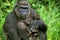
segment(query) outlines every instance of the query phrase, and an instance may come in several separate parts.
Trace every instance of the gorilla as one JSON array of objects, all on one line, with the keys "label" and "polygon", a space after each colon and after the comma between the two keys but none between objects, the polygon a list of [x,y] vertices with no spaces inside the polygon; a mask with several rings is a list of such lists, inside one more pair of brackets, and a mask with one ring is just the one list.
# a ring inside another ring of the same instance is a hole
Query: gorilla
[{"label": "gorilla", "polygon": [[[5,35],[7,40],[30,40],[31,36],[32,38],[32,40],[37,40],[37,38],[40,40],[47,40],[47,35],[46,34],[47,30],[47,26],[46,25],[37,13],[30,7],[29,3],[25,0],[18,0],[16,3],[16,4],[13,10],[12,9],[12,13],[11,11],[6,18],[5,22],[3,26],[3,31]],[[35,30],[36,30],[36,31],[35,32]]]}]

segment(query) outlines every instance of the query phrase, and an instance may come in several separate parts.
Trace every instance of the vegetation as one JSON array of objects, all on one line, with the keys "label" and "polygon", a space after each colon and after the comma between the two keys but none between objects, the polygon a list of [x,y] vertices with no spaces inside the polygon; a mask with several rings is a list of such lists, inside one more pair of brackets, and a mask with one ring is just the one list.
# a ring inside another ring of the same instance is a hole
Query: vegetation
[{"label": "vegetation", "polygon": [[[28,0],[28,1],[31,5],[31,6],[36,12],[40,14],[40,16],[44,21],[47,25],[48,30],[47,31],[47,39],[50,40],[60,40],[59,36],[60,38],[60,1],[58,0],[33,0],[35,1],[31,0]],[[8,12],[11,12],[13,8],[16,1],[17,0],[0,0],[0,40],[6,40],[3,32],[2,27],[5,21],[5,17],[10,13]]]}]

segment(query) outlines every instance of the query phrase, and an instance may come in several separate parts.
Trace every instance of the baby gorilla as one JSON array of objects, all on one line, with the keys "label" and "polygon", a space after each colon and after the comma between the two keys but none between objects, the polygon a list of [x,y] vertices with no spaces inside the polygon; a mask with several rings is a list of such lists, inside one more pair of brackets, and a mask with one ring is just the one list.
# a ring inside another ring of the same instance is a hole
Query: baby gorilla
[{"label": "baby gorilla", "polygon": [[[22,39],[26,39],[27,37],[27,40],[28,40],[29,37],[32,37],[33,40],[37,39],[37,36],[39,40],[43,39],[44,40],[46,38],[46,34],[45,29],[46,29],[44,24],[42,24],[41,20],[33,20],[33,23],[32,21],[28,27],[24,22],[19,22],[18,25],[17,29],[19,34],[18,34]],[[43,27],[45,28],[42,28]],[[44,30],[43,31],[43,29],[44,29]]]},{"label": "baby gorilla", "polygon": [[35,38],[35,40],[37,36],[39,40],[47,40],[47,34],[46,36],[47,26],[42,22],[44,21],[38,20],[33,20],[35,21],[31,22],[30,27],[29,31],[30,29]]}]

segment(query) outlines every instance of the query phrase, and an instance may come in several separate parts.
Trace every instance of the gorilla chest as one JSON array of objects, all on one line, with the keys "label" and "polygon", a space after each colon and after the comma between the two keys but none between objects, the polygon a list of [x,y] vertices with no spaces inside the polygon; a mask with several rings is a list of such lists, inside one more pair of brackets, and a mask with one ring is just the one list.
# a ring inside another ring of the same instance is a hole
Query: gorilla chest
[{"label": "gorilla chest", "polygon": [[18,22],[18,24],[17,24],[19,29],[26,29],[27,27],[24,22]]},{"label": "gorilla chest", "polygon": [[26,39],[28,37],[26,36],[28,33],[26,28],[28,27],[24,24],[26,23],[21,22],[18,22],[17,26],[18,24],[17,28],[18,36],[22,38],[22,39]]}]

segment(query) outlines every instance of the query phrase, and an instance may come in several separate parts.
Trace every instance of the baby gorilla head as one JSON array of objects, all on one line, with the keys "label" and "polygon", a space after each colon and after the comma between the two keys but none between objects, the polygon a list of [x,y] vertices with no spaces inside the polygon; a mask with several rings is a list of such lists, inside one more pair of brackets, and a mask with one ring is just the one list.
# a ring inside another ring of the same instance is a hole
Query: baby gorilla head
[{"label": "baby gorilla head", "polygon": [[34,20],[30,25],[30,30],[33,32],[38,32],[39,30],[38,31],[39,25],[39,20]]}]

